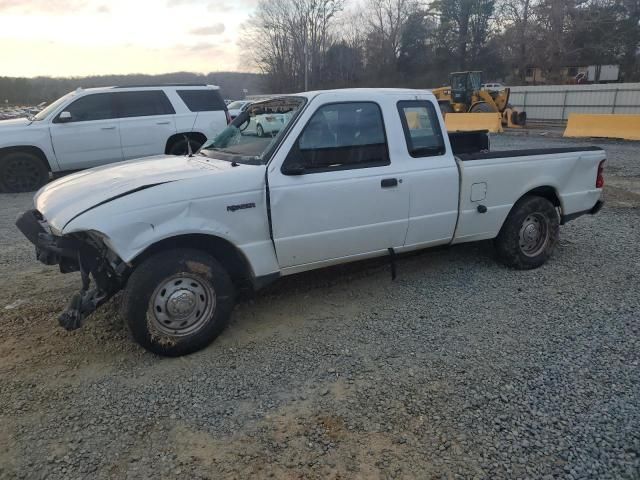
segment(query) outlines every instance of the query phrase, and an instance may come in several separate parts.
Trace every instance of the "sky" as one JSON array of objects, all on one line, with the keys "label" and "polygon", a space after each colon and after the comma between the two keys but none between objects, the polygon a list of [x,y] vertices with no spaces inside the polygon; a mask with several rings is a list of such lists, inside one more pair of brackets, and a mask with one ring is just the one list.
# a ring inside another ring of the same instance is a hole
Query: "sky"
[{"label": "sky", "polygon": [[144,73],[150,74],[183,71],[203,73],[219,71],[250,71],[237,40],[242,36],[242,26],[256,6],[259,0],[0,0],[0,76],[78,76],[108,74]]}]

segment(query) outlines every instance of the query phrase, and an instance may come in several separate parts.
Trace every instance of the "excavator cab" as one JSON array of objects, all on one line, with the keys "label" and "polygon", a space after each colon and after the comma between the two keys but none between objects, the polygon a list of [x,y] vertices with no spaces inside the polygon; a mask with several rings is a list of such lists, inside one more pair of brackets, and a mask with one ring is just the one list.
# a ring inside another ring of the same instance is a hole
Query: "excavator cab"
[{"label": "excavator cab", "polygon": [[465,72],[455,72],[450,75],[450,81],[452,102],[455,103],[469,105],[473,103],[473,97],[475,93],[481,90],[482,80],[482,72],[478,71],[469,71]]}]

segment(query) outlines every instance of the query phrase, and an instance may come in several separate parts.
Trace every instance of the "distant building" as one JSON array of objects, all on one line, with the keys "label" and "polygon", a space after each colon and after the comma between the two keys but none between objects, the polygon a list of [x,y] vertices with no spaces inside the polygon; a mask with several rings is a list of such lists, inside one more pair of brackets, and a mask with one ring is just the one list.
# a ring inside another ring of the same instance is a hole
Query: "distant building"
[{"label": "distant building", "polygon": [[[610,83],[619,81],[619,65],[588,65],[586,66],[568,66],[562,67],[560,71],[561,83],[566,84]],[[525,72],[525,83],[531,85],[543,85],[547,83],[545,72],[541,67],[535,66],[528,66]]]}]

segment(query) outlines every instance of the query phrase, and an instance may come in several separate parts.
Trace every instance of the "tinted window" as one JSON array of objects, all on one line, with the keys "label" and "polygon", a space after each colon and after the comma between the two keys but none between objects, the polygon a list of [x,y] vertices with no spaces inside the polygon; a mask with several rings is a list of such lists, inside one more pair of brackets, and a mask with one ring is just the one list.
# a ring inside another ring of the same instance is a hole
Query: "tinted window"
[{"label": "tinted window", "polygon": [[214,111],[225,110],[226,106],[220,94],[217,90],[209,89],[204,89],[202,90],[178,90],[177,93],[187,106],[189,110],[193,112],[208,111]]},{"label": "tinted window", "polygon": [[390,164],[383,121],[380,109],[377,104],[368,102],[360,103],[345,103],[325,105],[316,111],[313,115],[287,158],[287,163],[302,163],[305,169],[312,171],[371,167]]},{"label": "tinted window", "polygon": [[176,114],[164,91],[158,90],[152,91],[141,91],[121,92],[114,94],[116,99],[118,114],[121,118],[157,115]]},{"label": "tinted window", "polygon": [[82,97],[70,104],[64,111],[68,111],[71,115],[71,122],[90,121],[115,118],[112,99],[112,94],[108,93],[93,94]]},{"label": "tinted window", "polygon": [[398,108],[405,135],[408,151],[412,157],[426,157],[430,156],[441,155],[445,153],[445,145],[435,108],[431,102],[425,101],[404,101],[398,103]]}]

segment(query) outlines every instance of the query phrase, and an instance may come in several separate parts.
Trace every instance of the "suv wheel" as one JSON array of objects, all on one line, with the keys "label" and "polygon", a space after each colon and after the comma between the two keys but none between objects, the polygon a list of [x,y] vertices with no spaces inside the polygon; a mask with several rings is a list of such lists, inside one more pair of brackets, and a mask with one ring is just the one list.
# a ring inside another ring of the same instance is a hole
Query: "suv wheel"
[{"label": "suv wheel", "polygon": [[163,356],[180,356],[200,350],[210,344],[226,326],[233,308],[235,295],[233,284],[227,272],[214,257],[198,250],[182,248],[164,251],[149,257],[136,268],[128,280],[122,302],[122,313],[136,342],[149,351]]},{"label": "suv wheel", "polygon": [[11,193],[15,193],[35,191],[45,184],[49,178],[49,172],[39,156],[31,153],[18,151],[9,153],[0,158],[0,191]]},{"label": "suv wheel", "polygon": [[[188,151],[187,140],[183,138],[173,143],[169,149],[169,154],[171,155],[182,156],[187,155]],[[189,143],[191,147],[191,151],[195,153],[195,152],[199,150],[202,144],[198,141],[193,139],[194,138],[189,138]]]}]

